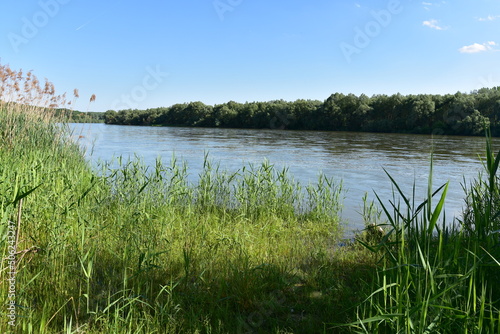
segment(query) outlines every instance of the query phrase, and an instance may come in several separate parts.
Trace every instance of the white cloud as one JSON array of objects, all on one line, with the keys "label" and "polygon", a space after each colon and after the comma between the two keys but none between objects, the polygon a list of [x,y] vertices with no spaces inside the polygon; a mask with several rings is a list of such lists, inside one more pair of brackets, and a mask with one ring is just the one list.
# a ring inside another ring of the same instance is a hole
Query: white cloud
[{"label": "white cloud", "polygon": [[462,53],[476,53],[486,51],[488,50],[486,46],[482,44],[474,43],[474,44],[460,48],[459,51]]},{"label": "white cloud", "polygon": [[494,46],[498,45],[493,41],[489,41],[483,44],[475,43],[471,45],[461,47],[459,50],[460,53],[476,53],[488,51],[493,50],[493,46]]},{"label": "white cloud", "polygon": [[439,22],[437,20],[431,19],[433,20],[425,21],[424,20],[423,25],[433,29],[439,30],[443,30],[446,29],[446,28],[439,26]]},{"label": "white cloud", "polygon": [[490,15],[486,16],[488,17],[478,18],[478,21],[493,21],[500,18],[500,15],[494,15],[496,16]]}]

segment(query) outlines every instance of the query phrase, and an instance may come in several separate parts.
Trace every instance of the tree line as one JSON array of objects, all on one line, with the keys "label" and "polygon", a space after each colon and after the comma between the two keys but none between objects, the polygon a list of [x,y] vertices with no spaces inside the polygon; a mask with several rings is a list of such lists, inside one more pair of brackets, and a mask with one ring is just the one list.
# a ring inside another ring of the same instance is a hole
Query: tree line
[{"label": "tree line", "polygon": [[105,120],[105,112],[82,112],[77,110],[73,110],[65,108],[54,108],[54,116],[58,119],[64,122],[77,123],[103,123]]},{"label": "tree line", "polygon": [[105,112],[104,119],[106,124],[206,127],[303,130],[387,132],[426,134],[483,135],[485,127],[490,127],[493,135],[500,135],[500,86],[493,88],[483,88],[472,92],[441,95],[422,94],[418,95],[375,95],[371,96],[337,93],[333,94],[324,101],[299,99],[293,102],[281,100],[239,103],[232,101],[212,106],[199,102],[176,104],[169,107],[152,108],[146,110],[130,109],[117,111],[109,110]]}]

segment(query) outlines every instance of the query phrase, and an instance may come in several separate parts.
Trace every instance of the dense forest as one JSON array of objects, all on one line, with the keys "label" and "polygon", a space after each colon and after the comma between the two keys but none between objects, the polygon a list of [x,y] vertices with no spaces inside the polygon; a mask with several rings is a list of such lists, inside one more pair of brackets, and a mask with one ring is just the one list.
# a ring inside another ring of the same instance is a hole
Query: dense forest
[{"label": "dense forest", "polygon": [[431,134],[484,135],[484,127],[490,127],[493,135],[500,136],[500,87],[484,88],[472,92],[441,95],[375,95],[371,96],[335,93],[323,102],[316,100],[298,100],[291,102],[280,100],[265,102],[256,102],[238,103],[233,101],[212,106],[199,102],[194,102],[144,110],[131,109],[118,111],[108,110],[104,116],[106,124],[207,127],[306,130],[388,132]]}]

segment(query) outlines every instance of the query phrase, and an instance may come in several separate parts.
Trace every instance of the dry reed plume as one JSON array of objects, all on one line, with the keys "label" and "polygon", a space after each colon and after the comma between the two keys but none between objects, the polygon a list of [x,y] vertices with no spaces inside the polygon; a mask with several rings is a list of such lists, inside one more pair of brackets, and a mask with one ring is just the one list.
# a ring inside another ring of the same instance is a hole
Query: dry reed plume
[{"label": "dry reed plume", "polygon": [[63,107],[67,106],[66,98],[66,94],[60,95],[56,95],[54,85],[46,79],[42,84],[37,77],[30,71],[24,74],[23,70],[16,71],[11,69],[8,65],[0,65],[0,107],[12,112],[21,111],[24,113],[31,114],[40,120],[49,120],[53,115],[54,108]]},{"label": "dry reed plume", "polygon": [[[46,79],[42,82],[30,71],[27,72],[12,70],[9,65],[4,65],[0,64],[0,112],[7,116],[4,118],[5,124],[3,128],[3,142],[1,146],[8,145],[21,133],[20,126],[37,123],[61,122],[66,115],[64,111],[69,111],[75,103],[79,95],[78,89],[74,89],[74,101],[68,101],[65,93],[61,95],[56,94],[54,85]],[[22,125],[18,123],[20,119],[12,116],[21,115],[30,121]],[[95,101],[95,94],[91,97],[90,102]]]}]

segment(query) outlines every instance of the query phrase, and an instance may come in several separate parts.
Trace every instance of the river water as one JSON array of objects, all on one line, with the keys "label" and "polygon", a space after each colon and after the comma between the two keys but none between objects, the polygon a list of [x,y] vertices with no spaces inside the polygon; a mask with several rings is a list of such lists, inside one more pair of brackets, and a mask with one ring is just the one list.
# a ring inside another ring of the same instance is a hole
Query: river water
[{"label": "river water", "polygon": [[[286,166],[295,179],[304,185],[316,181],[320,172],[343,183],[343,187],[346,191],[342,215],[348,229],[359,229],[364,226],[360,212],[363,204],[362,197],[368,192],[368,199],[375,199],[374,192],[386,200],[392,198],[392,185],[383,168],[387,170],[409,196],[415,182],[417,191],[417,200],[421,200],[426,193],[430,164],[430,157],[433,150],[433,179],[434,189],[449,181],[449,188],[445,209],[448,221],[452,221],[453,216],[459,217],[464,203],[463,180],[469,181],[476,177],[481,169],[479,155],[484,156],[485,141],[483,137],[431,136],[423,135],[296,131],[167,127],[125,126],[98,124],[70,124],[74,136],[86,150],[86,157],[95,164],[99,160],[108,160],[118,156],[126,158],[136,155],[142,158],[146,164],[153,164],[159,156],[168,165],[173,155],[179,160],[186,160],[193,183],[202,168],[205,152],[213,162],[219,162],[223,169],[235,171],[250,163],[259,164],[266,159],[280,169]],[[500,146],[500,139],[494,139],[494,147]]]}]

